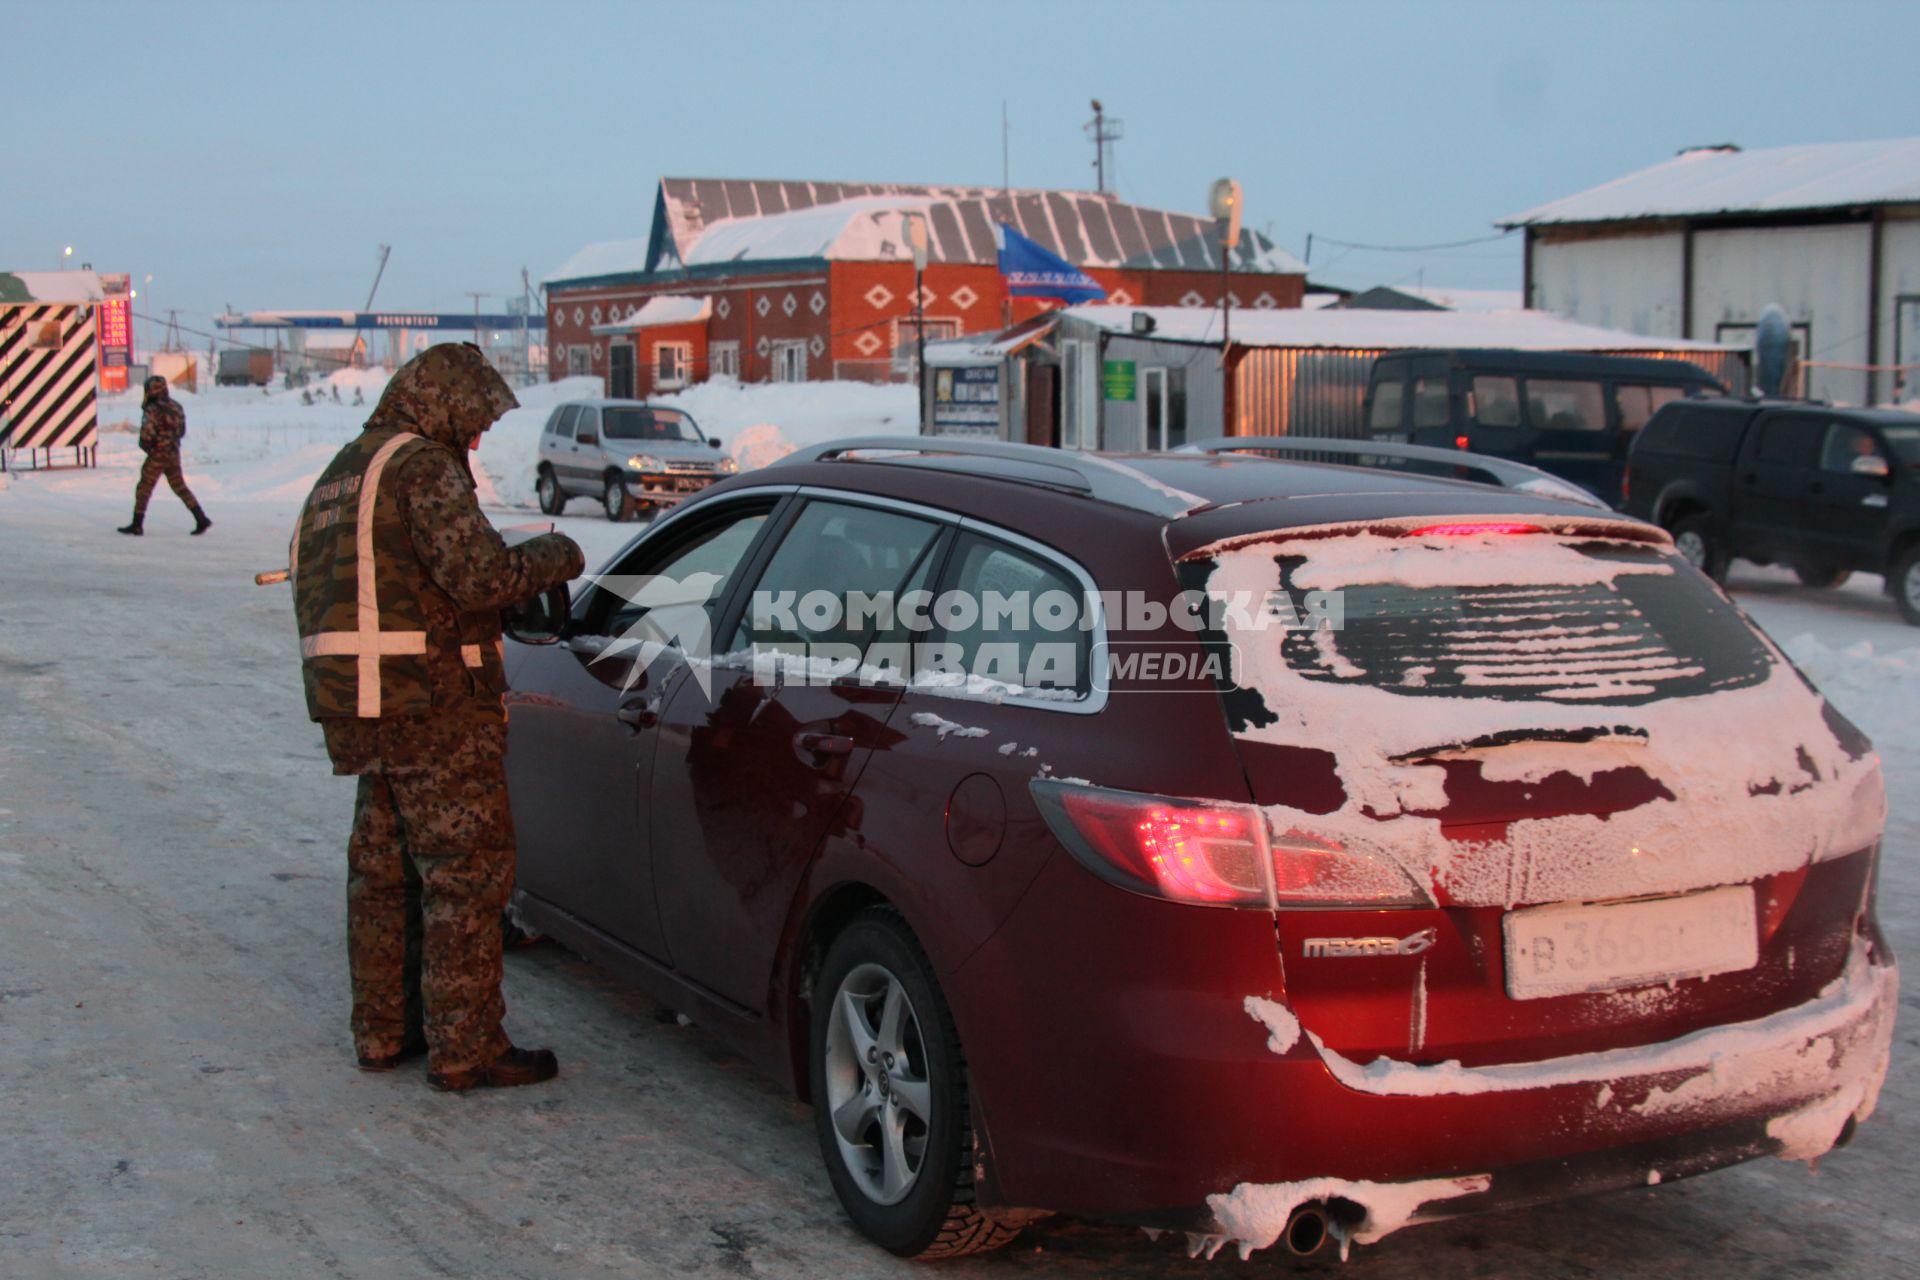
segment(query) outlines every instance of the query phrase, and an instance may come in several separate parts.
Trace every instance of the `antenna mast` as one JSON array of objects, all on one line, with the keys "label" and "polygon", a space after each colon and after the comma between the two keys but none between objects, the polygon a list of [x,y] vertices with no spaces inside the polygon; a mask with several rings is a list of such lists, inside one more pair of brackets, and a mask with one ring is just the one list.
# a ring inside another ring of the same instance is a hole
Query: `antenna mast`
[{"label": "antenna mast", "polygon": [[1093,99],[1091,103],[1095,118],[1082,127],[1096,147],[1095,167],[1098,193],[1105,194],[1105,170],[1111,144],[1124,136],[1124,122],[1117,118],[1110,118],[1105,115],[1103,104],[1097,99]]}]

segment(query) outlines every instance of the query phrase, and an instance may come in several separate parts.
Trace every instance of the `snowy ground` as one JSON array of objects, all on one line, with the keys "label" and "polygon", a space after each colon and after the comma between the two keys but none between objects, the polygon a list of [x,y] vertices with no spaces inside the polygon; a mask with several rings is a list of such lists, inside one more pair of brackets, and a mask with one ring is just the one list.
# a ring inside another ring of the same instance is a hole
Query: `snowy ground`
[{"label": "snowy ground", "polygon": [[[341,860],[353,787],[329,775],[318,734],[303,717],[285,588],[254,588],[251,573],[283,563],[287,528],[314,472],[366,415],[344,405],[235,390],[188,398],[187,473],[217,524],[203,539],[165,488],[156,495],[145,540],[120,538],[138,458],[125,429],[106,433],[100,470],[0,477],[0,1208],[0,1276],[648,1276],[670,1272],[860,1277],[931,1274],[865,1246],[843,1221],[821,1170],[808,1115],[700,1030],[659,1020],[648,1002],[554,949],[514,954],[509,963],[510,1026],[522,1043],[555,1045],[564,1065],[558,1085],[466,1097],[431,1094],[415,1071],[368,1077],[351,1069],[341,931]],[[1920,1024],[1908,1013],[1879,1114],[1817,1172],[1771,1160],[1665,1187],[1408,1232],[1355,1255],[1352,1277],[1795,1275],[1909,1276],[1920,1248],[1911,1153],[1920,1142]],[[1821,594],[1777,573],[1737,567],[1736,595],[1882,748],[1893,810],[1880,891],[1882,916],[1906,956],[1920,955],[1920,630],[1902,625],[1872,578]],[[685,398],[701,425],[749,462],[803,439],[912,428],[910,390],[710,388]],[[1191,1262],[1175,1240],[1057,1220],[1034,1227],[1007,1253],[938,1268],[942,1275],[1153,1276],[1282,1271],[1278,1257]],[[578,387],[532,389],[479,456],[499,523],[525,521],[533,435],[551,405]],[[561,521],[597,561],[633,535],[579,504]],[[108,406],[109,423],[133,416],[123,399]]]}]

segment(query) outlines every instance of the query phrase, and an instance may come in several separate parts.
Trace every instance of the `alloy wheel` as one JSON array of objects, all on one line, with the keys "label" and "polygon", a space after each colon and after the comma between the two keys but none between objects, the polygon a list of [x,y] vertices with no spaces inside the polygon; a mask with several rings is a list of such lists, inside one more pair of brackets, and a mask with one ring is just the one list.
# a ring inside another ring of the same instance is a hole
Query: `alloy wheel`
[{"label": "alloy wheel", "polygon": [[1693,529],[1678,533],[1675,537],[1675,547],[1679,554],[1692,566],[1705,572],[1707,567],[1707,544],[1703,535]]},{"label": "alloy wheel", "polygon": [[882,964],[864,963],[851,970],[834,994],[828,1023],[823,1065],[828,1109],[841,1160],[864,1195],[878,1205],[898,1204],[913,1188],[924,1167],[932,1119],[932,1092],[918,1013],[901,981]]}]

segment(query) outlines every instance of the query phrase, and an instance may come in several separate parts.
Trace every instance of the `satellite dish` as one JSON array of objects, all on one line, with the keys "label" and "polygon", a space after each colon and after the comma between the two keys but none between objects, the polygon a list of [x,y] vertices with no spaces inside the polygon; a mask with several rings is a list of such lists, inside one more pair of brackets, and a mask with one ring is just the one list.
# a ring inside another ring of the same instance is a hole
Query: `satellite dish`
[{"label": "satellite dish", "polygon": [[1754,361],[1756,386],[1761,395],[1771,397],[1781,395],[1791,355],[1792,330],[1783,309],[1777,304],[1769,304],[1764,310],[1754,331]]}]

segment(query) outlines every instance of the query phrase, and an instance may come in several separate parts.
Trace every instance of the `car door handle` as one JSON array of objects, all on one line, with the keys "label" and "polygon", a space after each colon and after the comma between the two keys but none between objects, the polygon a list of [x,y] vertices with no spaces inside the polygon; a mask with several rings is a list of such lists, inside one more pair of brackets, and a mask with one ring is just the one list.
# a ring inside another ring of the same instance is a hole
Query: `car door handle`
[{"label": "car door handle", "polygon": [[854,748],[854,740],[851,736],[823,732],[803,731],[795,735],[795,744],[801,751],[817,757],[845,757],[850,755]]},{"label": "car door handle", "polygon": [[618,708],[615,715],[623,723],[636,730],[656,725],[659,719],[660,699],[656,696],[640,701],[627,703]]}]

